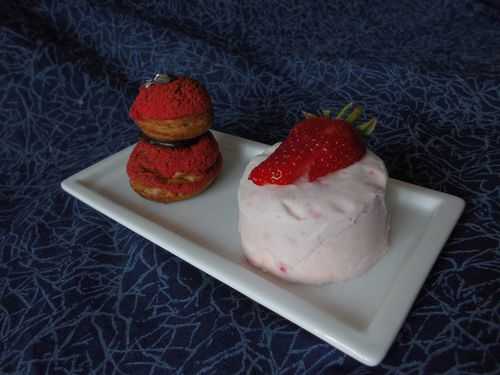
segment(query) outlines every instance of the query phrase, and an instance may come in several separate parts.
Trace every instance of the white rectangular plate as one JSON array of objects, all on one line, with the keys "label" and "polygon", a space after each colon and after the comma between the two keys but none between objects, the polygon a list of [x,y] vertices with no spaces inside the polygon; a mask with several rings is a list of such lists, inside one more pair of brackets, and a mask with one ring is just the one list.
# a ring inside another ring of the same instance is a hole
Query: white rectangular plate
[{"label": "white rectangular plate", "polygon": [[426,277],[464,208],[464,201],[457,197],[391,179],[388,187],[387,202],[392,215],[391,249],[367,274],[351,281],[319,287],[290,284],[258,271],[244,262],[237,227],[237,193],[239,180],[248,161],[268,146],[266,145],[214,131],[224,157],[224,167],[222,173],[207,191],[189,200],[166,205],[145,200],[131,190],[125,170],[126,163],[133,145],[62,181],[63,189],[85,203],[205,272],[293,322],[351,356],[367,365],[377,365],[383,359],[401,326]]}]

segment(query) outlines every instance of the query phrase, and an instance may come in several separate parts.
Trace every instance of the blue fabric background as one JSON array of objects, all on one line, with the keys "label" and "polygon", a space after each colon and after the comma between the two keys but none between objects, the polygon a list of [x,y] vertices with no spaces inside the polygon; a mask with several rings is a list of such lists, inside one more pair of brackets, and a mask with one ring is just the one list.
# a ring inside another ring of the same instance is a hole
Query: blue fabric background
[{"label": "blue fabric background", "polygon": [[[0,5],[0,368],[1,374],[279,374],[445,374],[500,374],[500,7],[497,1],[414,0],[270,1],[95,1],[3,0]],[[215,104],[215,129],[268,143],[282,139],[303,111],[336,108],[349,101],[360,102],[381,122],[369,145],[385,160],[393,177],[463,197],[468,206],[439,258],[387,357],[378,368],[367,368],[284,319],[197,270],[62,192],[61,180],[135,142],[138,131],[126,114],[140,83],[156,71],[190,75],[206,84]]]}]

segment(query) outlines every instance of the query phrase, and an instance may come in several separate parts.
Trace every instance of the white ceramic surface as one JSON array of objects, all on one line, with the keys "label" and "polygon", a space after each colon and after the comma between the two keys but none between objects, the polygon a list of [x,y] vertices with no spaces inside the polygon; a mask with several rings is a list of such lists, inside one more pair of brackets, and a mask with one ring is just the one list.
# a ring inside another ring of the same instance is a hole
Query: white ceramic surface
[{"label": "white ceramic surface", "polygon": [[166,205],[145,200],[131,190],[125,170],[126,162],[131,151],[131,146],[62,181],[62,188],[73,196],[170,252],[300,326],[366,365],[375,366],[383,359],[401,326],[426,277],[464,208],[464,201],[457,197],[391,179],[387,190],[387,202],[392,215],[391,245],[387,254],[365,275],[350,281],[318,287],[293,284],[278,280],[251,267],[244,261],[237,228],[237,193],[240,177],[248,161],[267,146],[262,144],[214,131],[224,158],[224,169],[214,184],[204,193],[192,199]]}]

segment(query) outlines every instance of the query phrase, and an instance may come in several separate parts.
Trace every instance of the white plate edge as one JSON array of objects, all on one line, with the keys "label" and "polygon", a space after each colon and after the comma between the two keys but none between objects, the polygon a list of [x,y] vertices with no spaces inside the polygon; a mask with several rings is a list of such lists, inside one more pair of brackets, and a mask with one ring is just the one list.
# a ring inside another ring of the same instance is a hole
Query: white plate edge
[{"label": "white plate edge", "polygon": [[[435,209],[432,217],[428,224],[423,236],[405,264],[405,268],[411,268],[412,272],[407,273],[405,282],[393,288],[386,297],[385,302],[368,328],[368,332],[365,351],[371,353],[371,358],[366,358],[367,364],[374,366],[378,365],[386,355],[405,320],[443,248],[456,225],[465,207],[465,202],[462,198],[423,187],[403,182],[403,184],[431,191],[436,195],[441,197],[441,202]],[[389,345],[380,345],[382,338],[388,337],[380,329],[385,326],[390,328],[390,336]],[[444,222],[450,223],[444,232],[439,224]]]},{"label": "white plate edge", "polygon": [[[375,319],[365,331],[359,331],[315,307],[310,307],[311,313],[319,318],[316,323],[324,320],[331,320],[329,327],[318,328],[318,324],[311,325],[303,321],[301,316],[291,313],[276,299],[273,306],[261,298],[259,292],[263,287],[269,292],[287,294],[293,304],[305,304],[302,299],[217,254],[210,252],[206,249],[154,223],[149,222],[140,215],[103,197],[80,183],[97,168],[112,163],[135,146],[131,145],[67,178],[61,184],[63,190],[100,212],[185,261],[296,324],[354,358],[369,366],[375,366],[380,363],[391,346],[430,271],[460,216],[464,207],[464,200],[458,197],[395,179],[390,179],[393,183],[426,192],[441,198],[440,204],[436,211],[443,206],[444,210],[433,216],[428,226],[447,218],[453,221],[446,232],[438,232],[437,226],[433,226],[431,230],[426,231],[415,251],[416,254],[422,246],[433,237],[438,245],[427,251],[425,272],[416,272],[410,273],[420,287],[411,290],[406,294],[405,303],[395,301],[395,290],[388,294],[389,303],[382,306]],[[269,145],[213,130],[216,136],[246,143],[262,150]],[[216,263],[212,268],[206,265],[214,263],[213,257],[224,264],[224,268],[231,268],[231,274],[217,272]],[[401,317],[395,319],[389,317],[395,314],[393,308],[392,315],[388,305],[397,306]],[[382,331],[371,328],[381,324],[391,327],[389,336],[386,329]],[[195,258],[186,253],[186,245],[195,249]],[[121,219],[124,214],[137,223],[132,224]],[[156,238],[166,234],[170,237],[168,243]],[[406,264],[415,263],[415,254],[413,254]],[[241,283],[242,276],[250,280],[250,284]],[[335,331],[335,337],[323,331]],[[257,287],[254,283],[263,284]],[[380,345],[385,341],[387,345]]]},{"label": "white plate edge", "polygon": [[[159,225],[148,221],[137,214],[113,202],[108,201],[97,193],[75,181],[71,181],[71,177],[61,183],[62,188],[71,195],[101,213],[190,264],[243,294],[253,300],[287,319],[351,356],[363,362],[363,357],[357,356],[357,351],[353,351],[350,346],[359,344],[357,340],[352,340],[350,335],[359,333],[351,327],[338,320],[334,316],[327,314],[323,311],[312,306],[308,306],[309,313],[317,317],[316,321],[330,320],[333,326],[328,328],[336,330],[336,337],[324,334],[323,330],[302,320],[302,316],[288,313],[289,308],[280,303],[280,298],[283,293],[287,294],[288,304],[300,305],[303,311],[304,300],[264,279],[239,265],[232,262],[217,254],[213,253],[191,241],[183,238]],[[270,297],[276,305],[272,306],[267,301],[261,298],[260,291],[265,288],[267,293],[271,292],[276,295]],[[158,235],[153,232],[162,232],[162,235],[168,234],[170,238],[168,243],[158,239]],[[221,273],[217,271],[219,267],[215,264],[213,258],[224,264],[225,271]],[[132,224],[121,219],[125,215],[140,223]],[[239,283],[243,279],[248,279],[249,283]],[[188,254],[193,252],[197,253],[195,257]],[[227,269],[232,270],[229,276]],[[144,228],[149,226],[149,230]]]}]

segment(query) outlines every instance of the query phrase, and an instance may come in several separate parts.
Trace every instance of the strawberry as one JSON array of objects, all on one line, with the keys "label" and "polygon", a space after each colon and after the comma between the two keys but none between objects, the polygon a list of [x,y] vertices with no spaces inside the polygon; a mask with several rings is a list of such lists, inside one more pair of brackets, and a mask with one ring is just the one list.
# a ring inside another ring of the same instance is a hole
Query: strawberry
[{"label": "strawberry", "polygon": [[305,113],[306,119],[296,125],[291,131],[289,135],[282,143],[270,156],[251,171],[249,179],[258,185],[272,184],[281,185],[290,184],[306,174],[311,182],[325,175],[346,167],[360,160],[366,152],[366,148],[361,138],[361,134],[368,135],[374,128],[377,121],[373,119],[363,124],[356,129],[351,125],[362,113],[361,107],[356,107],[348,114],[353,104],[345,107],[334,120],[329,117],[329,112],[324,111],[322,116],[316,116]]}]

